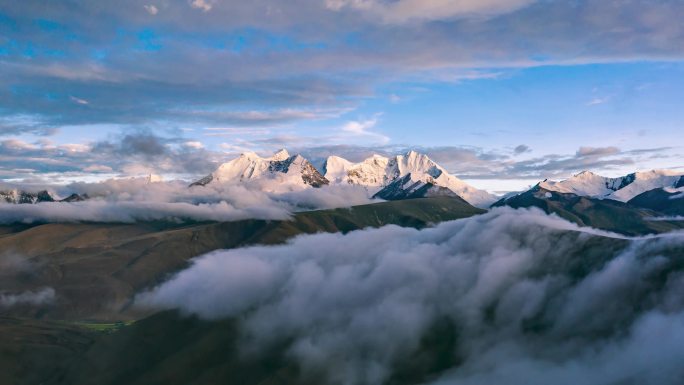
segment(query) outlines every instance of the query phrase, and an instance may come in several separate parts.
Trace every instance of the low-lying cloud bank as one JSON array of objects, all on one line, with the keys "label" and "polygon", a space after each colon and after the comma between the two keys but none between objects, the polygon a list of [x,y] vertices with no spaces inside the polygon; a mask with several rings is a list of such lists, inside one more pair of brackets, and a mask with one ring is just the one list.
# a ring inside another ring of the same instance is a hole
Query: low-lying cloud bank
[{"label": "low-lying cloud bank", "polygon": [[52,288],[44,288],[37,290],[11,294],[7,293],[0,293],[0,309],[5,308],[22,305],[38,306],[50,304],[55,300],[55,290]]},{"label": "low-lying cloud bank", "polygon": [[662,217],[651,217],[647,218],[647,220],[652,221],[684,221],[684,216],[664,216]]},{"label": "low-lying cloud bank", "polygon": [[[580,231],[575,225],[535,210],[500,208],[486,214],[421,230],[392,226],[343,234],[323,234],[298,237],[285,245],[217,251],[196,259],[192,266],[157,288],[137,296],[137,305],[177,309],[209,319],[235,317],[241,320],[242,349],[255,352],[286,342],[288,357],[298,363],[306,376],[322,375],[325,382],[337,384],[379,384],[437,351],[449,362],[448,369],[425,374],[422,381],[435,384],[679,384],[684,375],[684,268],[684,236],[680,234],[627,240],[597,231]],[[437,330],[437,339],[428,339]]]},{"label": "low-lying cloud bank", "polygon": [[0,223],[30,222],[126,222],[164,220],[226,221],[245,219],[287,219],[292,212],[314,209],[345,207],[373,202],[364,188],[357,186],[326,186],[319,189],[309,189],[275,192],[271,193],[260,184],[252,183],[216,184],[189,188],[187,183],[180,181],[149,183],[146,178],[111,180],[98,183],[78,183],[63,187],[53,188],[50,192],[59,197],[66,197],[73,193],[90,196],[89,200],[78,202],[44,202],[36,204],[6,204],[0,201]]}]

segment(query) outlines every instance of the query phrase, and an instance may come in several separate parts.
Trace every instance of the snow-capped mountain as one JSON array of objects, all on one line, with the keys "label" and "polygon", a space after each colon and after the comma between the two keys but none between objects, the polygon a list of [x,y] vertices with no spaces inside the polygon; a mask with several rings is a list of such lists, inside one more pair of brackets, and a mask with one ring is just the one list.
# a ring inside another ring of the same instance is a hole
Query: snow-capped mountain
[{"label": "snow-capped mountain", "polygon": [[458,197],[457,194],[448,188],[436,185],[430,182],[426,182],[420,179],[414,179],[411,173],[398,178],[381,190],[377,192],[374,196],[385,200],[395,200],[419,198],[427,197],[444,196]]},{"label": "snow-capped mountain", "polygon": [[46,190],[35,192],[24,191],[16,189],[0,191],[0,203],[19,204],[34,204],[46,202],[80,202],[89,199],[89,195],[85,194],[81,195],[74,193],[63,199],[54,196]]},{"label": "snow-capped mountain", "polygon": [[0,191],[0,202],[15,204],[33,204],[43,202],[54,202],[55,200],[48,192],[44,190],[36,193],[28,192],[14,189],[12,190],[4,191]]},{"label": "snow-capped mountain", "polygon": [[330,184],[352,184],[366,187],[369,192],[382,199],[405,199],[409,197],[440,195],[457,195],[476,206],[485,207],[495,201],[495,197],[485,191],[477,189],[450,174],[426,155],[411,151],[405,154],[389,157],[374,155],[358,163],[354,163],[337,156],[328,157],[324,165],[325,176],[320,173],[310,162],[300,155],[291,155],[285,150],[280,150],[270,157],[262,157],[252,152],[244,153],[232,160],[219,166],[213,173],[191,184],[191,186],[203,186],[213,183],[237,181],[262,181],[276,182],[269,187],[282,186],[286,188],[299,187],[319,187]]},{"label": "snow-capped mountain", "polygon": [[305,186],[320,187],[330,183],[310,162],[300,155],[291,155],[284,149],[276,152],[272,157],[264,158],[252,152],[244,153],[237,158],[222,164],[211,174],[191,184],[191,186],[203,186],[213,182],[246,181],[250,180],[259,181],[273,181],[279,185],[288,187]]},{"label": "snow-capped mountain", "polygon": [[358,163],[353,163],[343,158],[336,156],[332,156],[328,157],[324,165],[325,177],[333,183],[344,183],[353,184],[371,187],[383,187],[392,182],[398,175],[396,168],[396,162],[390,165],[390,159],[376,154]]},{"label": "snow-capped mountain", "polygon": [[545,180],[539,183],[538,186],[547,190],[563,193],[571,193],[576,195],[602,199],[611,199],[619,201],[626,202],[638,195],[649,190],[660,188],[675,187],[680,184],[684,185],[684,177],[679,173],[667,170],[652,170],[652,171],[632,173],[622,177],[614,178],[603,177],[588,171],[584,171],[568,179],[561,181],[551,181]]},{"label": "snow-capped mountain", "polygon": [[419,194],[436,193],[441,190],[440,196],[447,192],[439,188],[445,188],[464,199],[474,206],[485,207],[494,202],[495,197],[483,190],[476,189],[449,173],[426,155],[411,150],[408,153],[387,158],[379,155],[374,155],[358,163],[353,163],[336,156],[329,157],[325,164],[325,177],[333,183],[346,183],[381,188],[374,196],[386,199],[400,199],[397,197],[415,197]]}]

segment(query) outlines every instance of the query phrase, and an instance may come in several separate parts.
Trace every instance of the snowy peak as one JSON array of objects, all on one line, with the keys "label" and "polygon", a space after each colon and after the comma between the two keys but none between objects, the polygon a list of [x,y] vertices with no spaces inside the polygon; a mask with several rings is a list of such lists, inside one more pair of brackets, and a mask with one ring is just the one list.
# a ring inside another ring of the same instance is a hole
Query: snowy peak
[{"label": "snowy peak", "polygon": [[400,155],[395,158],[396,165],[400,175],[405,175],[409,173],[413,173],[426,174],[435,178],[439,177],[444,171],[425,154],[421,154],[415,151],[410,151],[404,155]]},{"label": "snowy peak", "polygon": [[576,195],[597,197],[601,197],[609,195],[631,183],[635,179],[629,175],[624,177],[614,178],[603,177],[592,172],[588,171],[583,171],[567,179],[559,182],[546,180],[539,183],[539,187],[552,191],[563,193],[571,193]]},{"label": "snowy peak", "polygon": [[459,197],[457,194],[448,188],[436,185],[430,181],[426,181],[419,179],[414,179],[410,173],[402,177],[398,178],[373,196],[375,198],[379,198],[387,200],[395,200],[419,198],[440,196]]},{"label": "snowy peak", "polygon": [[413,151],[391,157],[375,154],[356,164],[338,156],[329,156],[324,163],[325,176],[320,173],[309,161],[300,155],[291,155],[283,149],[268,157],[264,158],[253,152],[247,152],[234,159],[222,164],[211,174],[195,182],[190,186],[204,186],[211,183],[219,183],[236,181],[265,180],[276,182],[283,186],[320,187],[329,184],[350,184],[363,186],[372,192],[378,192],[377,197],[410,197],[440,195],[457,195],[476,206],[485,207],[494,202],[495,197],[485,191],[476,189],[449,173],[426,155]]},{"label": "snowy peak", "polygon": [[261,180],[271,180],[287,186],[305,186],[320,187],[329,183],[315,168],[311,163],[300,155],[291,156],[286,150],[281,149],[270,157],[264,158],[253,152],[247,152],[232,160],[222,164],[211,174],[195,182],[190,186],[202,186],[212,183],[220,183],[236,181]]},{"label": "snowy peak", "polygon": [[607,178],[588,171],[584,171],[572,177],[562,181],[541,181],[538,186],[547,190],[563,193],[570,193],[581,196],[585,196],[602,199],[611,199],[626,202],[643,192],[658,188],[676,187],[683,176],[679,173],[667,170],[654,170],[645,172],[638,172],[615,178]]},{"label": "snowy peak", "polygon": [[290,156],[289,152],[285,149],[281,149],[275,153],[274,154],[270,159],[276,161],[282,161],[288,159]]},{"label": "snowy peak", "polygon": [[48,191],[44,190],[36,193],[22,191],[14,189],[15,190],[0,191],[0,202],[8,203],[13,204],[34,204],[44,202],[54,202],[55,200]]},{"label": "snowy peak", "polygon": [[610,198],[621,201],[626,202],[640,194],[647,191],[659,188],[676,188],[682,176],[680,173],[669,170],[652,170],[652,171],[632,173],[624,178],[631,178],[631,182],[622,188],[618,189],[615,193],[611,194]]},{"label": "snowy peak", "polygon": [[[433,193],[442,188],[460,196],[473,205],[482,207],[490,204],[495,200],[493,196],[485,191],[476,189],[449,173],[426,155],[414,151],[410,151],[405,154],[393,156],[389,158],[378,155],[374,155],[358,163],[352,163],[345,159],[335,156],[328,157],[325,166],[326,178],[333,183],[343,183],[382,188],[374,196],[385,199],[405,199],[409,197],[426,196],[428,190]],[[445,195],[447,191],[442,191],[439,195]]]},{"label": "snowy peak", "polygon": [[336,156],[332,156],[328,157],[325,163],[325,177],[333,183],[344,183],[360,185],[372,187],[382,187],[388,184],[394,179],[393,175],[388,175],[388,167],[389,159],[379,155],[375,154],[370,157],[358,163],[353,163],[343,158]]}]

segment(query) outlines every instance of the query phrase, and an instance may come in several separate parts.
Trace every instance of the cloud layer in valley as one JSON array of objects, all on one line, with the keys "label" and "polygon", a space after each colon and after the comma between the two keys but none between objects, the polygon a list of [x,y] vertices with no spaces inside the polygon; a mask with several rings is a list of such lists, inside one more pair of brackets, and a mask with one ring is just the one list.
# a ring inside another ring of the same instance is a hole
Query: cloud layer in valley
[{"label": "cloud layer in valley", "polygon": [[[182,221],[225,221],[247,219],[288,219],[293,212],[305,210],[344,207],[374,202],[365,188],[358,186],[327,186],[317,189],[295,189],[291,191],[276,191],[269,189],[269,182],[212,184],[207,186],[188,187],[187,182],[179,181],[150,183],[146,177],[126,179],[113,179],[95,183],[76,183],[65,186],[56,186],[50,189],[56,197],[66,197],[73,192],[90,198],[79,202],[45,202],[34,204],[12,204],[0,202],[0,223],[65,222],[128,222],[161,220]],[[4,186],[5,190],[13,186]]]},{"label": "cloud layer in valley", "polygon": [[641,239],[626,239],[602,232],[579,229],[574,225],[536,210],[497,209],[487,214],[419,230],[392,226],[349,233],[300,236],[286,245],[218,251],[201,257],[166,283],[137,297],[137,305],[177,309],[209,319],[240,318],[243,350],[252,352],[285,343],[287,356],[302,367],[304,375],[321,375],[332,384],[377,384],[389,379],[395,371],[437,346],[425,346],[425,337],[440,329],[440,341],[447,343],[446,357],[452,364],[449,369],[428,376],[434,384],[601,384],[612,383],[677,384],[684,373],[680,365],[684,352],[684,303],[680,294],[684,284],[684,274],[679,261],[684,244],[682,233]]},{"label": "cloud layer in valley", "polygon": [[27,291],[19,293],[4,293],[0,292],[0,309],[4,308],[8,308],[16,306],[43,306],[48,305],[54,301],[56,297],[54,288],[43,288],[35,291]]}]

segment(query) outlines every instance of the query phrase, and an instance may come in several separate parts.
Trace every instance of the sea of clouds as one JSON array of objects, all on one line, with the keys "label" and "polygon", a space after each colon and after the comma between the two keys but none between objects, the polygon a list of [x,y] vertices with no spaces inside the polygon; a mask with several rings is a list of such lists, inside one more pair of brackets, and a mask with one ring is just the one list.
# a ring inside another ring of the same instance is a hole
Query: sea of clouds
[{"label": "sea of clouds", "polygon": [[347,233],[299,236],[283,246],[261,246],[213,252],[196,259],[192,265],[165,283],[136,297],[137,306],[177,310],[207,319],[240,318],[241,349],[252,353],[285,343],[287,357],[300,365],[303,375],[321,375],[327,384],[381,384],[414,358],[426,337],[439,324],[456,335],[446,354],[451,366],[424,378],[429,384],[512,385],[584,384],[680,384],[684,370],[684,233],[632,239],[584,228],[534,210],[499,208],[480,216],[444,223],[422,230],[390,226]]},{"label": "sea of clouds", "polygon": [[[126,222],[164,220],[179,221],[225,221],[247,219],[288,219],[293,212],[305,210],[345,207],[376,202],[363,187],[347,185],[337,186],[326,186],[316,189],[281,189],[275,192],[263,184],[269,181],[248,183],[216,183],[205,186],[188,187],[188,182],[177,181],[149,183],[146,177],[129,179],[114,179],[96,183],[77,183],[66,186],[53,187],[48,190],[55,196],[63,198],[73,193],[89,195],[90,199],[80,202],[46,202],[35,204],[6,204],[0,201],[0,223],[65,222]],[[4,186],[1,190],[7,190],[16,187]]]}]

